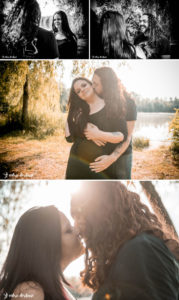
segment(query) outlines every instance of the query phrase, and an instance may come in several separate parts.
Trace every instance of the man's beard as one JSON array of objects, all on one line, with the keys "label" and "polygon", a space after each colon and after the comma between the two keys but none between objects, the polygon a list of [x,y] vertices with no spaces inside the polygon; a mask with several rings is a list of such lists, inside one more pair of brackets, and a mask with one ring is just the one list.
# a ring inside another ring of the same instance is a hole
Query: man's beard
[{"label": "man's beard", "polygon": [[145,26],[141,26],[140,29],[140,30],[144,35],[147,31],[147,27]]}]

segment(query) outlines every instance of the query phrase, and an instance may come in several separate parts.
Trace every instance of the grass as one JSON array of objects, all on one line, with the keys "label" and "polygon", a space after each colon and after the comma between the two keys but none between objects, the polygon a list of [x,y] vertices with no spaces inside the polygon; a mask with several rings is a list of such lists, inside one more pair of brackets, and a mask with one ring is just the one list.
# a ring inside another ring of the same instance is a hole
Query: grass
[{"label": "grass", "polygon": [[134,138],[133,139],[133,143],[134,149],[143,149],[149,147],[150,141],[151,140],[141,137],[136,137]]},{"label": "grass", "polygon": [[[64,136],[64,132],[59,130],[56,136],[49,136],[42,140],[38,140],[29,136],[6,136],[1,139],[0,148],[0,161],[1,167],[0,174],[2,175],[1,179],[4,179],[4,174],[8,173],[11,180],[18,179],[30,179],[34,180],[39,179],[47,179],[52,180],[65,178],[65,173],[70,150],[71,144],[66,142]],[[133,162],[132,179],[142,180],[167,179],[179,179],[179,168],[174,163],[171,152],[168,147],[160,147],[160,148],[141,151],[141,149],[133,151]]]},{"label": "grass", "polygon": [[37,115],[33,113],[29,114],[27,121],[23,124],[22,123],[20,114],[15,114],[10,118],[3,122],[0,122],[0,136],[1,138],[12,137],[17,137],[19,136],[26,137],[39,140],[43,140],[49,136],[55,136],[60,131],[64,131],[65,126],[66,114],[56,112],[49,114],[48,115],[46,111],[41,111],[41,113]]}]

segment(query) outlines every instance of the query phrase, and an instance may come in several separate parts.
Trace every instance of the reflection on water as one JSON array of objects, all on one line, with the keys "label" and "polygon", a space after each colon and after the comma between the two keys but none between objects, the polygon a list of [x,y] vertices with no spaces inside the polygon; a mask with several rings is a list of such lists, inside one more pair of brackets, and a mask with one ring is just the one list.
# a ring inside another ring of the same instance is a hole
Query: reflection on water
[{"label": "reflection on water", "polygon": [[142,137],[150,139],[150,148],[155,148],[161,145],[167,145],[171,144],[169,139],[171,135],[169,132],[169,124],[172,119],[174,115],[173,113],[138,113],[138,115],[134,133],[133,137]]}]

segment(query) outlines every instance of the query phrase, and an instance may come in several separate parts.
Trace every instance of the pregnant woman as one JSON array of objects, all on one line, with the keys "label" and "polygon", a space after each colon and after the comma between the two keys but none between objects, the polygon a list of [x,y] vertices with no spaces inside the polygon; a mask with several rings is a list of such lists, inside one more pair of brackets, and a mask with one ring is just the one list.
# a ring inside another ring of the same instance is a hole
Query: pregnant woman
[{"label": "pregnant woman", "polygon": [[119,93],[116,89],[113,94],[117,96],[112,99],[103,99],[96,94],[92,86],[92,84],[87,78],[79,77],[73,81],[70,93],[69,102],[69,111],[66,126],[66,138],[68,142],[73,142],[73,145],[71,149],[66,172],[66,179],[109,179],[116,178],[116,175],[113,169],[113,163],[114,161],[112,155],[110,161],[103,171],[104,172],[99,172],[97,169],[93,170],[93,164],[95,161],[99,161],[107,156],[109,158],[116,146],[118,144],[125,140],[127,136],[127,127],[125,117],[125,108],[124,97],[119,97]]},{"label": "pregnant woman", "polygon": [[59,11],[54,14],[52,24],[52,28],[58,45],[59,57],[60,58],[69,58],[67,59],[73,58],[77,58],[77,39],[75,35],[71,30],[69,25],[67,16],[64,11]]}]

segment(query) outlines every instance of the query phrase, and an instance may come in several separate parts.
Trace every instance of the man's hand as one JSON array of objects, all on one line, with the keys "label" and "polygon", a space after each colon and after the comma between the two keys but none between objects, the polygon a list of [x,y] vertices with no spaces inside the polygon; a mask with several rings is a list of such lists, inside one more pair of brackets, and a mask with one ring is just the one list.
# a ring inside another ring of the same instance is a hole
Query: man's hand
[{"label": "man's hand", "polygon": [[110,155],[103,155],[101,156],[96,158],[94,162],[90,163],[90,169],[95,172],[97,172],[95,173],[101,172],[106,169],[115,161],[114,157],[113,157]]}]

